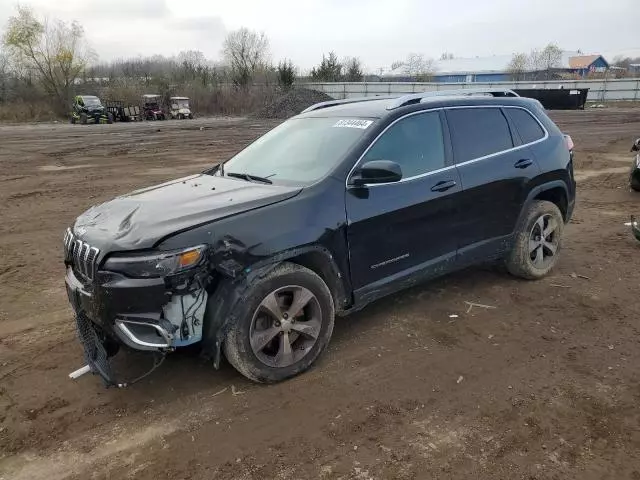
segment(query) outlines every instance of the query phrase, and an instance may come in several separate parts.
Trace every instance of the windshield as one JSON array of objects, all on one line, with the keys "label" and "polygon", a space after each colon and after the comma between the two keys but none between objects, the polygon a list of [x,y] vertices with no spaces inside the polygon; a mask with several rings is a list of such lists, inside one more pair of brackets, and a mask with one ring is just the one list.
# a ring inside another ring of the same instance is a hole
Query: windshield
[{"label": "windshield", "polygon": [[100,100],[96,97],[83,97],[83,101],[85,106],[101,106],[101,104]]},{"label": "windshield", "polygon": [[361,119],[315,118],[301,118],[288,120],[257,140],[224,164],[224,173],[241,173],[266,178],[273,181],[286,181],[307,184],[318,180],[326,175],[346,154],[349,150],[373,123],[373,120]]},{"label": "windshield", "polygon": [[173,100],[173,104],[174,104],[173,108],[175,109],[182,108],[189,108],[189,100]]}]

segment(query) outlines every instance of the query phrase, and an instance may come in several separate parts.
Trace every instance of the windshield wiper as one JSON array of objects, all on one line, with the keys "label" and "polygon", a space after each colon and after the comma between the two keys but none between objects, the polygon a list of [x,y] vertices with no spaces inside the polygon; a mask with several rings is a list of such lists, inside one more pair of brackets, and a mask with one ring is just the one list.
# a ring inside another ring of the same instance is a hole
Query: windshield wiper
[{"label": "windshield wiper", "polygon": [[253,181],[262,182],[267,184],[271,184],[273,183],[270,179],[246,173],[229,172],[224,175],[235,178],[243,179],[247,181]]}]

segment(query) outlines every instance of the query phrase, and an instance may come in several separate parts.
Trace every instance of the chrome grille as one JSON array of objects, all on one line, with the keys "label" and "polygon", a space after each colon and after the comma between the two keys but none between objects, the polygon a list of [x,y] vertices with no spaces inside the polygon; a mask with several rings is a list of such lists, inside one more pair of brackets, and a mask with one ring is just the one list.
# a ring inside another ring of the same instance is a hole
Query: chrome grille
[{"label": "chrome grille", "polygon": [[99,249],[88,244],[75,237],[70,229],[67,229],[64,238],[64,250],[65,262],[72,265],[73,271],[80,274],[86,278],[92,280],[95,273]]}]

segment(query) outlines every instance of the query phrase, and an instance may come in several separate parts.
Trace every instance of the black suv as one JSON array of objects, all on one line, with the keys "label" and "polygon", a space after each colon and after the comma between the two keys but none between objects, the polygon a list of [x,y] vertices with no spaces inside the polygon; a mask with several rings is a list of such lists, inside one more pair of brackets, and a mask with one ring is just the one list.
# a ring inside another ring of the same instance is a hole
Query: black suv
[{"label": "black suv", "polygon": [[416,94],[398,98],[370,98],[320,103],[275,128],[226,162],[199,174],[140,190],[91,208],[65,234],[66,284],[90,370],[115,384],[108,358],[122,345],[163,355],[177,347],[199,343],[203,355],[218,366],[223,352],[230,363],[245,376],[259,382],[276,382],[305,371],[328,345],[334,325],[334,316],[348,314],[381,297],[427,279],[482,262],[503,259],[510,273],[529,280],[545,276],[557,261],[563,228],[571,217],[575,196],[571,138],[562,134],[537,101],[501,95],[459,95],[455,92],[445,95]]}]

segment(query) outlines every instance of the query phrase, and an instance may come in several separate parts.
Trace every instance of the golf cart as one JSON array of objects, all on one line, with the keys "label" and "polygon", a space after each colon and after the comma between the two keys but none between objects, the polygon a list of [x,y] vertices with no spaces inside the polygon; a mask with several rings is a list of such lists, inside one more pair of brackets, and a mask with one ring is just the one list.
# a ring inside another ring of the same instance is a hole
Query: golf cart
[{"label": "golf cart", "polygon": [[123,101],[114,100],[112,101],[106,101],[106,107],[107,111],[113,116],[113,120],[116,121],[127,122],[140,120],[140,107],[131,105],[126,106]]},{"label": "golf cart", "polygon": [[105,109],[98,97],[87,95],[79,95],[74,97],[72,108],[71,116],[70,120],[72,124],[79,123],[83,124],[92,123],[106,123],[110,124],[113,123],[113,115]]},{"label": "golf cart", "polygon": [[161,96],[154,94],[142,94],[143,110],[144,120],[165,120],[165,114],[163,110],[160,105]]},{"label": "golf cart", "polygon": [[193,119],[193,115],[190,109],[188,97],[170,97],[170,115],[172,119]]}]

